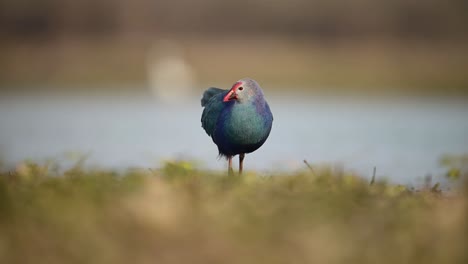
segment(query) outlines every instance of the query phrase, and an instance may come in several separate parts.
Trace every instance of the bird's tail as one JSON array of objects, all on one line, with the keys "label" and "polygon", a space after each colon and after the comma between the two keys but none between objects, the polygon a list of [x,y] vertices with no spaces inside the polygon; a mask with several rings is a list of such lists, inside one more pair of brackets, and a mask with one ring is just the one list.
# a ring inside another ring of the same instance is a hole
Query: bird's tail
[{"label": "bird's tail", "polygon": [[201,106],[204,107],[213,96],[220,93],[226,91],[224,90],[219,88],[211,87],[204,91],[201,101]]}]

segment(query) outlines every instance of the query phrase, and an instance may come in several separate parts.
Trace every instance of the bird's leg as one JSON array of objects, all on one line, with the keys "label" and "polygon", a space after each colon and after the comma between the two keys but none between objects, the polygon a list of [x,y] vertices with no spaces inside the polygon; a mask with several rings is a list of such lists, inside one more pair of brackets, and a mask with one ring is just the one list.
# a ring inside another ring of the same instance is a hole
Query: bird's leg
[{"label": "bird's leg", "polygon": [[228,175],[233,175],[232,162],[232,156],[228,156]]},{"label": "bird's leg", "polygon": [[241,175],[243,170],[243,162],[245,155],[246,154],[243,153],[239,154],[239,175]]}]

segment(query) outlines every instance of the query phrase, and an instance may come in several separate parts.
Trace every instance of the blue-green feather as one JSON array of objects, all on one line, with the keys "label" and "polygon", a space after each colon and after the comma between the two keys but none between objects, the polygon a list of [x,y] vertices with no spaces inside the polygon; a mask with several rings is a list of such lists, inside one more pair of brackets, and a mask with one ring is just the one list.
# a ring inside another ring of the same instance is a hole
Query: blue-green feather
[{"label": "blue-green feather", "polygon": [[201,100],[201,104],[204,108],[201,119],[202,126],[208,135],[211,136],[214,134],[216,124],[219,116],[221,112],[224,107],[223,98],[228,91],[220,88],[211,87],[204,92]]},{"label": "blue-green feather", "polygon": [[267,103],[264,99],[263,92],[256,82],[250,79],[242,79],[249,89],[246,88],[242,98],[225,102],[223,100],[229,91],[213,87],[206,90],[202,96],[201,103],[204,108],[201,120],[202,126],[208,135],[212,137],[214,143],[218,146],[219,154],[228,157],[243,153],[250,153],[261,147],[268,137],[272,127],[273,116]]},{"label": "blue-green feather", "polygon": [[213,140],[217,144],[220,154],[227,156],[231,156],[243,153],[249,153],[254,151],[260,147],[266,140],[271,130],[273,118],[271,112],[267,103],[264,100],[262,105],[258,106],[253,103],[243,103],[229,102],[229,103],[219,116],[213,136]]},{"label": "blue-green feather", "polygon": [[204,107],[206,107],[205,106],[213,96],[214,96],[221,93],[225,93],[229,90],[226,90],[214,87],[211,87],[204,91],[201,101],[201,106]]}]

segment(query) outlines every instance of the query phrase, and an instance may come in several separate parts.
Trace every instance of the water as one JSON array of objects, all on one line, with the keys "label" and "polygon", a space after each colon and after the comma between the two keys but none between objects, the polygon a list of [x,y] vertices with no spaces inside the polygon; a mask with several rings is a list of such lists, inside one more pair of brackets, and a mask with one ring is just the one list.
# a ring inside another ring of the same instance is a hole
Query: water
[{"label": "water", "polygon": [[[268,99],[275,119],[270,137],[262,148],[246,156],[245,167],[261,171],[290,170],[304,168],[303,159],[312,164],[336,164],[365,175],[371,175],[373,166],[377,166],[377,176],[387,176],[393,181],[408,183],[427,174],[439,175],[442,171],[438,164],[440,156],[447,153],[455,154],[468,152],[468,108],[462,101],[438,100],[389,100],[364,98],[283,96],[276,95]],[[25,159],[42,162],[50,159],[65,163],[70,152],[88,155],[86,164],[113,168],[142,167],[154,167],[169,159],[196,159],[204,168],[224,170],[227,162],[217,159],[217,148],[201,127],[200,118],[202,110],[197,97],[182,104],[161,104],[150,96],[117,96],[9,96],[0,98],[0,159],[10,166]]]}]

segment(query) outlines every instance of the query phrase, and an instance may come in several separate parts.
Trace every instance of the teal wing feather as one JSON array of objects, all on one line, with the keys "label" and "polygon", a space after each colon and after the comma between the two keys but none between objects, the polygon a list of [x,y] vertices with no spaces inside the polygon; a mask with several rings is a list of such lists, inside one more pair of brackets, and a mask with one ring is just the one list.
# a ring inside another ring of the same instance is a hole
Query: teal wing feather
[{"label": "teal wing feather", "polygon": [[214,87],[211,87],[204,91],[201,101],[201,103],[202,107],[206,107],[205,106],[209,101],[212,97],[220,93],[226,92],[227,90],[222,89]]},{"label": "teal wing feather", "polygon": [[223,98],[228,91],[223,89],[211,87],[205,91],[201,100],[201,103],[204,108],[201,119],[202,126],[208,135],[211,136],[213,135],[215,130],[217,121],[219,116],[221,112],[224,107]]}]

